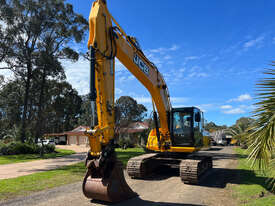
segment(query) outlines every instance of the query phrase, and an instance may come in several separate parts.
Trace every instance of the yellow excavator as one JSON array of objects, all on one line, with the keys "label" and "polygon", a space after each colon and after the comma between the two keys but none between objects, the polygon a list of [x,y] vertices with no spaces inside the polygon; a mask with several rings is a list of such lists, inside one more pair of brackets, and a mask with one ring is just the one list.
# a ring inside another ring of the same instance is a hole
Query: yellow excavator
[{"label": "yellow excavator", "polygon": [[[145,55],[142,51],[136,38],[127,35],[108,11],[106,0],[97,0],[93,3],[89,18],[89,38],[88,43],[90,63],[90,94],[92,113],[92,122],[91,129],[87,130],[85,133],[89,140],[90,150],[87,156],[86,163],[87,171],[82,185],[83,193],[87,198],[112,202],[117,202],[137,196],[126,183],[123,172],[122,164],[116,157],[114,149],[115,145],[114,141],[115,133],[114,89],[115,75],[115,57],[143,84],[150,93],[152,97],[153,110],[155,127],[150,133],[146,145],[147,149],[153,152],[138,156],[130,159],[127,164],[127,173],[132,178],[144,178],[155,170],[160,166],[164,165],[179,168],[181,178],[184,183],[195,184],[199,182],[200,178],[208,169],[212,168],[212,157],[200,156],[195,152],[209,145],[209,139],[203,135],[203,114],[197,107],[172,108],[167,86],[162,75],[157,68]],[[97,110],[97,125],[96,123],[95,114]]]}]

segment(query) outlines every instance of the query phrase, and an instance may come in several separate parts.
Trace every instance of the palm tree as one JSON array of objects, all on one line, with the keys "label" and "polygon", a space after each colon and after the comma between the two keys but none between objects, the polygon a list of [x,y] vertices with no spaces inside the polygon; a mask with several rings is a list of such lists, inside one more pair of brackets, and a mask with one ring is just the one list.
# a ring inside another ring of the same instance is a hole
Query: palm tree
[{"label": "palm tree", "polygon": [[[257,85],[258,91],[257,98],[258,102],[255,104],[257,107],[254,112],[254,116],[256,119],[254,126],[250,130],[250,134],[248,135],[249,143],[249,148],[248,148],[250,152],[249,157],[250,162],[253,167],[257,166],[262,171],[271,171],[270,185],[272,190],[275,191],[275,159],[274,155],[275,149],[275,69],[269,69],[264,73],[271,76],[262,79]],[[275,66],[275,62],[272,62],[271,66]]]}]

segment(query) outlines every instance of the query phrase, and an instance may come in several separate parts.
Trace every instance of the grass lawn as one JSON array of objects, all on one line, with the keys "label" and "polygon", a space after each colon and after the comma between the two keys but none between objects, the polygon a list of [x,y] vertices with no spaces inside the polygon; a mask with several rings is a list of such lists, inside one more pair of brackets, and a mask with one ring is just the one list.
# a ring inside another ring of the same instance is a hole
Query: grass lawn
[{"label": "grass lawn", "polygon": [[[80,181],[83,179],[86,170],[83,162],[69,166],[65,166],[58,169],[53,170],[45,172],[42,172],[10,179],[0,180],[0,200],[6,199],[10,199],[14,197],[23,195],[25,196],[30,194],[33,192],[51,188],[58,186],[75,182]],[[124,167],[125,167],[129,158],[145,153],[142,148],[130,148],[125,150],[121,149],[116,149],[118,159],[122,160]]]},{"label": "grass lawn", "polygon": [[[257,171],[254,171],[250,168],[246,158],[247,156],[245,150],[238,148],[234,149],[239,156],[238,168],[237,168],[240,172],[240,179],[240,183],[239,184],[234,186],[233,188],[233,192],[234,196],[238,199],[240,205],[251,206],[274,206],[275,204],[275,195],[269,192],[267,188],[268,188],[268,185],[266,184],[267,176]],[[262,193],[265,195],[261,197],[260,197]]]},{"label": "grass lawn", "polygon": [[116,151],[115,149],[117,156],[117,158],[121,161],[122,161],[124,167],[126,167],[128,160],[132,157],[144,154],[145,153],[143,149],[141,148],[130,148],[126,149],[116,148]]},{"label": "grass lawn", "polygon": [[1,155],[0,158],[0,165],[3,164],[7,164],[23,162],[31,161],[40,159],[45,159],[61,157],[68,155],[74,154],[75,152],[71,150],[57,149],[56,148],[56,153],[44,154],[44,156],[45,157],[41,158],[39,154],[29,154],[11,155]]}]

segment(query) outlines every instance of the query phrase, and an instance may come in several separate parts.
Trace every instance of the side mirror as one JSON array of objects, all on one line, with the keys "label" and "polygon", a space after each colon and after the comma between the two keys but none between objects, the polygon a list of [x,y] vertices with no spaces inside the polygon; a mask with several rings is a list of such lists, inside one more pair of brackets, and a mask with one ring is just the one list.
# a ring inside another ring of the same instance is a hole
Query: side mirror
[{"label": "side mirror", "polygon": [[196,113],[195,116],[195,120],[196,122],[200,122],[201,121],[201,117],[200,113]]}]

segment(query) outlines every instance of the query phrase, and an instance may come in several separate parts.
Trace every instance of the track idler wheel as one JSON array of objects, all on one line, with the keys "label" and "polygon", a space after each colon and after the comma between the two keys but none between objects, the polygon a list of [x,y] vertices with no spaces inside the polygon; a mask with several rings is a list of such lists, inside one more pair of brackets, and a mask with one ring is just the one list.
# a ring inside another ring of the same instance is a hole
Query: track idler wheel
[{"label": "track idler wheel", "polygon": [[86,175],[85,175],[82,187],[85,196],[90,199],[98,200],[110,202],[118,202],[138,196],[137,193],[133,192],[126,182],[123,172],[122,165],[121,161],[116,160],[112,162],[112,166],[107,169],[110,171],[106,171],[110,174],[104,174],[103,169],[99,169],[97,160],[92,160],[88,162]]}]

